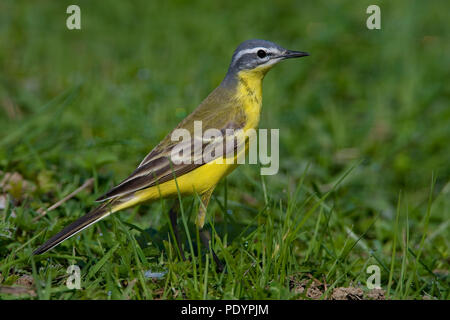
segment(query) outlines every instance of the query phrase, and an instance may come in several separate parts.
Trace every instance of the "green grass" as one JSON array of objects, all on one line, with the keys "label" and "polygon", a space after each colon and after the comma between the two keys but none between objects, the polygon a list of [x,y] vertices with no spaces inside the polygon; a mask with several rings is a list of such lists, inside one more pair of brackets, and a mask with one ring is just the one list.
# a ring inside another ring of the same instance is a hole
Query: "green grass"
[{"label": "green grass", "polygon": [[[151,1],[97,3],[78,1],[82,14],[82,31],[68,31],[65,24],[67,6],[74,1],[40,1],[1,1],[0,17],[0,182],[7,173],[19,173],[23,178],[0,187],[0,196],[6,196],[6,208],[0,210],[0,287],[14,286],[23,275],[33,276],[35,294],[12,295],[0,292],[0,299],[184,299],[292,299],[306,297],[294,289],[297,282],[316,279],[328,285],[323,299],[338,287],[365,287],[368,265],[380,266],[382,286],[388,299],[449,299],[450,127],[450,77],[448,1],[381,1],[382,29],[373,31],[365,28],[366,8],[374,1],[278,1],[271,4],[258,1],[199,2],[179,1],[159,3]],[[183,199],[183,248],[190,261],[181,261],[170,232],[168,214],[170,200],[142,205],[107,218],[42,256],[31,257],[32,250],[64,226],[89,210],[97,197],[132,171],[144,156],[222,80],[236,44],[251,37],[269,39],[291,49],[311,52],[311,57],[279,64],[265,79],[261,128],[280,128],[280,172],[274,176],[259,177],[259,166],[243,165],[219,185],[210,204],[208,220],[214,250],[227,265],[227,273],[217,273],[211,255],[200,246],[193,222],[198,209],[198,198]],[[33,218],[91,178],[95,178],[93,190],[85,190],[35,223]],[[73,263],[81,267],[82,290],[68,290],[66,268]],[[147,279],[144,272],[167,272],[162,279]]]}]

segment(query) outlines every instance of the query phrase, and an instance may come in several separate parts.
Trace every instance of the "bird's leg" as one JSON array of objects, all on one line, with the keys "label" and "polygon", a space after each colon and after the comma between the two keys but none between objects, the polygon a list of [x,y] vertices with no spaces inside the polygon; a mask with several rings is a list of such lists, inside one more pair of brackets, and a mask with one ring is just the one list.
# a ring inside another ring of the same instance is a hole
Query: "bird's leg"
[{"label": "bird's leg", "polygon": [[198,215],[196,221],[197,228],[199,229],[199,235],[202,242],[205,247],[208,251],[211,250],[212,255],[217,267],[217,271],[221,272],[224,270],[224,266],[217,256],[212,248],[210,248],[210,241],[211,237],[209,231],[204,228],[207,207],[212,194],[214,188],[212,188],[201,196],[201,203],[199,209]]},{"label": "bird's leg", "polygon": [[181,244],[181,240],[177,221],[179,208],[179,201],[177,200],[176,199],[174,204],[169,211],[169,216],[173,232],[175,236],[176,241],[176,245],[182,259],[184,261],[186,260],[184,254]]},{"label": "bird's leg", "polygon": [[199,231],[200,237],[204,246],[206,247],[208,251],[211,250],[212,255],[217,267],[217,271],[221,273],[224,269],[224,265],[223,264],[217,256],[212,248],[211,249],[209,244],[210,242],[210,235],[209,231],[203,228],[200,230]]}]

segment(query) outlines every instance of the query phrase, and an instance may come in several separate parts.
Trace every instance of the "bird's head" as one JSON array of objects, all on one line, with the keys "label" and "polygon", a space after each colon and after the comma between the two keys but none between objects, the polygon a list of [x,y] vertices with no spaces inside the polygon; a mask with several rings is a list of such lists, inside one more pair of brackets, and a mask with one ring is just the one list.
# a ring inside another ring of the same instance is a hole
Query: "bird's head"
[{"label": "bird's head", "polygon": [[236,74],[243,73],[260,74],[262,78],[274,65],[283,60],[291,58],[297,58],[310,55],[308,53],[299,51],[288,50],[272,42],[264,40],[254,39],[252,40],[248,40],[241,43],[234,52],[229,69],[229,73]]}]

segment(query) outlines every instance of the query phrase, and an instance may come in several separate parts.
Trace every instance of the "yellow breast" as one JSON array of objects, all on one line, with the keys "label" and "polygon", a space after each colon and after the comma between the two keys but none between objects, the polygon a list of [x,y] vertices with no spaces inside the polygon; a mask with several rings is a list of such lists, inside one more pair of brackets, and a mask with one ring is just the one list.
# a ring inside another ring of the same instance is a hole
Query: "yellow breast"
[{"label": "yellow breast", "polygon": [[252,70],[250,71],[242,71],[238,73],[239,82],[237,88],[237,98],[243,105],[247,120],[244,131],[251,128],[254,129],[258,128],[262,103],[262,81],[267,70]]}]

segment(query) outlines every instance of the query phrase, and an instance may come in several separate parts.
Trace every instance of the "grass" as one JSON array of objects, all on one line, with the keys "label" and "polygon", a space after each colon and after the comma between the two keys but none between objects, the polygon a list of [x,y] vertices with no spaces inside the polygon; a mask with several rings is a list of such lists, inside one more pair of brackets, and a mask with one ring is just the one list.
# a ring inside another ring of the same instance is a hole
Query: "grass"
[{"label": "grass", "polygon": [[[371,31],[365,27],[367,1],[309,2],[280,1],[273,3],[231,1],[222,4],[201,0],[196,6],[187,1],[157,3],[145,1],[112,3],[106,6],[86,1],[78,1],[82,14],[82,31],[68,31],[65,25],[67,2],[2,1],[0,5],[0,181],[14,172],[19,174],[1,185],[0,234],[0,288],[15,286],[26,276],[32,276],[31,292],[11,294],[0,290],[0,299],[308,299],[307,290],[298,290],[301,283],[319,281],[323,287],[320,298],[329,298],[338,287],[359,287],[366,293],[367,266],[380,266],[381,284],[387,299],[449,299],[450,128],[449,49],[448,3],[409,1],[380,2],[383,29]],[[208,219],[214,249],[227,266],[227,273],[217,273],[210,253],[199,246],[198,235],[193,225],[199,202],[196,197],[183,199],[182,229],[184,251],[191,261],[182,262],[170,231],[168,213],[171,201],[145,204],[107,218],[44,255],[32,257],[31,252],[48,237],[92,208],[96,197],[130,173],[150,149],[185,116],[222,80],[235,46],[247,38],[267,38],[291,49],[311,52],[311,57],[279,64],[265,79],[261,128],[280,128],[280,172],[274,176],[260,177],[258,165],[241,166],[218,186],[210,203]],[[36,222],[32,221],[39,213],[82,185],[90,177],[95,184]],[[74,263],[81,268],[81,290],[68,290],[66,269]],[[160,278],[146,278],[146,271],[166,273]]]}]

